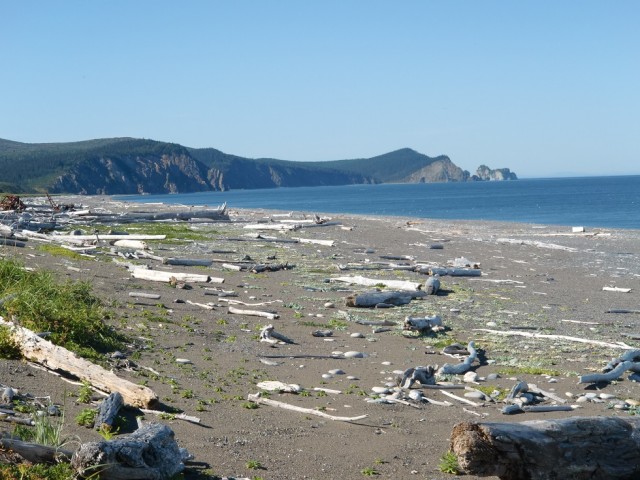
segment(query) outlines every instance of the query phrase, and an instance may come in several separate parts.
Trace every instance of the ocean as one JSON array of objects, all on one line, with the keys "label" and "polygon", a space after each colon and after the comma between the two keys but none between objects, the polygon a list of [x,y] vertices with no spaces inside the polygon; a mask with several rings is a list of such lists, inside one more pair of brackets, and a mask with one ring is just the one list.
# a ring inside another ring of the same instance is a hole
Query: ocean
[{"label": "ocean", "polygon": [[626,176],[532,179],[497,182],[357,185],[243,190],[180,194],[118,196],[129,201],[216,206],[226,202],[230,208],[259,208],[316,213],[340,213],[439,219],[484,220],[554,225],[633,229],[640,229],[640,176]]}]

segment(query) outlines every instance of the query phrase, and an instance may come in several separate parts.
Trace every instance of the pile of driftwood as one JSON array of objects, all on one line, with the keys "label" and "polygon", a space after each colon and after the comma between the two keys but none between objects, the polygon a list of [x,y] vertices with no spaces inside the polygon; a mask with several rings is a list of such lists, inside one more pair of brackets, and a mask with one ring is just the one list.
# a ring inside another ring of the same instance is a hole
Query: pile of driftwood
[{"label": "pile of driftwood", "polygon": [[[0,440],[2,448],[11,450],[29,462],[48,463],[63,460],[69,461],[80,475],[99,473],[102,480],[145,479],[167,479],[182,471],[187,454],[178,448],[171,428],[158,423],[147,423],[130,435],[124,435],[109,441],[86,443],[74,452],[32,444],[9,438]],[[63,372],[90,384],[94,389],[111,394],[100,404],[95,428],[111,428],[120,409],[124,406],[139,408],[144,412],[158,404],[158,397],[150,388],[117,377],[114,373],[77,356],[71,352],[44,339],[28,329],[4,320],[0,316],[0,326],[5,327],[22,352],[23,357],[37,363],[40,367],[53,372]],[[31,418],[18,416],[9,408],[4,408],[0,413],[9,421],[31,425],[35,424]],[[3,400],[7,407],[11,405],[16,392],[7,386],[3,392]]]}]

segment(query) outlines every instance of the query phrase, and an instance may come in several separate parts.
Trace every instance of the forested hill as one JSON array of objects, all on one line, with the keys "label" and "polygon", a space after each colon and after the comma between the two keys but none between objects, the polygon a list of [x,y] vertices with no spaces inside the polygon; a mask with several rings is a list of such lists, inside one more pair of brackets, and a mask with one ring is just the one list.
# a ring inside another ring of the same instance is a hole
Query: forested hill
[{"label": "forested hill", "polygon": [[212,148],[195,149],[176,144],[143,139],[125,138],[110,138],[68,143],[52,143],[30,144],[0,139],[0,191],[22,193],[132,194],[141,193],[177,193],[248,188],[263,188],[377,183],[428,182],[511,179],[516,177],[507,169],[492,170],[482,165],[475,176],[457,167],[446,155],[432,158],[410,149],[403,149],[370,158],[317,162],[301,162],[262,158],[251,159],[228,154]]}]

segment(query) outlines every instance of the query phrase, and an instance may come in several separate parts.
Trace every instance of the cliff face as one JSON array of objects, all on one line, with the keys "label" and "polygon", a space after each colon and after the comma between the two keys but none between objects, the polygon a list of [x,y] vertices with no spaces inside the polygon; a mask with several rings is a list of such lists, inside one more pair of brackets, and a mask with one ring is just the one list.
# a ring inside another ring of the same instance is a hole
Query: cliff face
[{"label": "cliff face", "polygon": [[78,142],[43,144],[27,144],[0,139],[0,188],[8,191],[95,194],[185,193],[197,191],[382,183],[462,182],[472,180],[516,180],[517,176],[507,168],[493,170],[485,165],[480,166],[474,176],[457,166],[446,156],[430,157],[409,148],[405,148],[374,157],[320,162],[287,161],[267,158],[251,159],[228,154],[212,148],[194,149],[170,143],[124,137],[111,139],[98,139]]},{"label": "cliff face", "polygon": [[430,164],[420,169],[403,179],[400,183],[419,183],[442,182],[459,182],[469,180],[470,176],[469,172],[455,165],[450,159],[446,158],[447,159],[437,160]]},{"label": "cliff face", "polygon": [[164,155],[126,156],[104,156],[83,162],[73,167],[66,173],[57,177],[48,191],[55,193],[62,193],[71,192],[83,194],[123,194],[197,192],[213,189],[208,181],[206,168],[186,154],[166,154]]},{"label": "cliff face", "polygon": [[511,172],[509,168],[492,169],[485,165],[478,166],[474,180],[491,181],[517,180],[517,177],[515,173]]}]

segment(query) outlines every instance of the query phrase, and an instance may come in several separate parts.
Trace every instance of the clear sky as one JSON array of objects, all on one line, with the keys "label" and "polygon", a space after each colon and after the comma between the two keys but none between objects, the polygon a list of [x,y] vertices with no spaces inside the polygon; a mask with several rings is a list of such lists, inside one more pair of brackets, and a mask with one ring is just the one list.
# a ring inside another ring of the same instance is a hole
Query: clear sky
[{"label": "clear sky", "polygon": [[421,0],[227,0],[178,1],[146,0],[0,0],[0,138],[32,143],[73,141],[122,136],[169,141],[192,147],[212,147],[235,155],[305,161],[371,157],[407,146],[430,156],[446,154],[459,166],[472,172],[481,164],[510,168],[522,177],[607,174],[640,174],[640,0],[487,1]]}]

